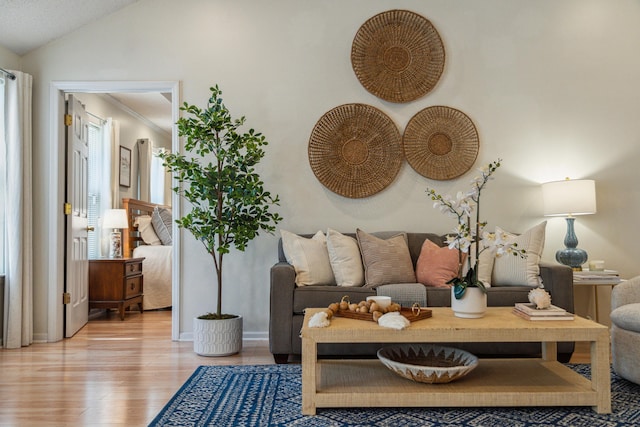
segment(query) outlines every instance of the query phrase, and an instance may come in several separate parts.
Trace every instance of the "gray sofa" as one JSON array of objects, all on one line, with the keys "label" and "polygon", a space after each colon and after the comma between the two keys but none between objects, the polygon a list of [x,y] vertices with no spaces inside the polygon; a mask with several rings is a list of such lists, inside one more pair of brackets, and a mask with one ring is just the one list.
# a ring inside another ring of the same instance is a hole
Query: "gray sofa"
[{"label": "gray sofa", "polygon": [[[293,266],[287,263],[280,238],[278,245],[278,262],[270,268],[270,303],[269,342],[270,349],[276,363],[287,363],[290,357],[298,357],[301,353],[301,339],[299,334],[302,326],[305,308],[316,307],[326,307],[331,303],[339,301],[346,294],[353,303],[363,300],[368,296],[376,295],[376,290],[367,287],[315,286],[297,287],[295,283],[296,274]],[[553,304],[573,312],[573,277],[571,268],[558,264],[550,264],[542,263],[539,268],[544,287],[551,295]],[[539,357],[541,353],[540,343],[465,343],[457,346],[481,357],[504,357],[508,356]],[[324,357],[374,357],[380,344],[373,343],[360,345],[346,344],[321,344],[318,348],[318,355]],[[513,306],[518,302],[528,302],[528,293],[531,288],[523,286],[495,286],[488,289],[488,306]],[[440,246],[444,245],[443,236],[429,233],[407,233],[409,250],[415,267],[424,241],[428,238]],[[425,287],[428,307],[448,307],[452,301],[450,289]],[[574,349],[574,342],[558,343],[558,357],[560,361],[568,362]],[[344,233],[354,238],[355,234]],[[309,234],[302,237],[313,236]]]}]

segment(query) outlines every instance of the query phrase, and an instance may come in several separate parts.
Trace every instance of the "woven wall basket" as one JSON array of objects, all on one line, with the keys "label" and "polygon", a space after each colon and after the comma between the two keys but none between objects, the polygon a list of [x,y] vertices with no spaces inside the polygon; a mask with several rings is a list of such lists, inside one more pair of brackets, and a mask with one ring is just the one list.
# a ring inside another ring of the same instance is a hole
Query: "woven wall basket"
[{"label": "woven wall basket", "polygon": [[365,22],[356,33],[352,46],[351,60],[354,71],[361,84],[371,93],[389,102],[402,103],[412,101],[423,96],[433,89],[443,72],[445,59],[445,50],[440,36],[429,20],[415,13],[404,10],[391,10],[374,16]]},{"label": "woven wall basket", "polygon": [[403,140],[404,154],[411,167],[423,176],[434,180],[447,180],[455,178],[463,174],[471,168],[477,157],[479,149],[479,142],[477,130],[471,119],[462,112],[456,109],[444,106],[434,106],[422,110],[412,117],[404,131]]},{"label": "woven wall basket", "polygon": [[323,115],[312,130],[308,147],[309,162],[316,177],[325,187],[340,195],[351,198],[364,198],[380,192],[394,180],[400,169],[403,159],[401,136],[396,126],[388,116],[376,108],[362,104],[345,104],[332,109]]}]

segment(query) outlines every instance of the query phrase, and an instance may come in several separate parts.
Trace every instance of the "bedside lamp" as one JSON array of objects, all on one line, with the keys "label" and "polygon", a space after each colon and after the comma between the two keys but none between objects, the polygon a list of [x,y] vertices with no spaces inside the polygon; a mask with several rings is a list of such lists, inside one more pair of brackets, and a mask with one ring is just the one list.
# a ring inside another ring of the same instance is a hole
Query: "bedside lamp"
[{"label": "bedside lamp", "polygon": [[110,228],[114,230],[110,234],[110,241],[109,258],[122,258],[122,242],[120,229],[124,228],[128,228],[128,223],[126,211],[125,209],[110,209],[105,212],[103,223],[103,228]]},{"label": "bedside lamp", "polygon": [[564,240],[565,248],[556,252],[556,259],[559,263],[570,266],[575,271],[581,271],[581,265],[587,261],[588,257],[586,250],[577,248],[578,240],[574,230],[574,216],[596,213],[596,205],[595,182],[591,180],[572,180],[568,178],[562,181],[549,182],[542,185],[544,212],[544,216],[566,216],[567,226],[567,233]]}]

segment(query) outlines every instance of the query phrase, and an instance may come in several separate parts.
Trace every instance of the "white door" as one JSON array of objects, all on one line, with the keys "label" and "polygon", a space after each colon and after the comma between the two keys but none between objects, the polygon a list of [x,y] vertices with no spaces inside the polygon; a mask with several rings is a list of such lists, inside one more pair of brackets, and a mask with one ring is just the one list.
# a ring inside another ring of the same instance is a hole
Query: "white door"
[{"label": "white door", "polygon": [[87,188],[88,145],[88,117],[84,107],[73,95],[69,95],[67,103],[67,114],[65,118],[66,130],[66,201],[65,208],[66,230],[66,238],[65,313],[65,337],[71,337],[88,322],[89,299],[88,292],[88,253]]}]

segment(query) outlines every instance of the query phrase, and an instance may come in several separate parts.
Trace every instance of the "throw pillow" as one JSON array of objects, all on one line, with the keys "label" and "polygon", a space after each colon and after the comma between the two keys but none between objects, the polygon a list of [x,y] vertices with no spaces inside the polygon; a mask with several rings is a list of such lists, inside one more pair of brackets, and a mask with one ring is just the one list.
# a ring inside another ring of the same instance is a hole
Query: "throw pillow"
[{"label": "throw pillow", "polygon": [[416,277],[418,282],[430,287],[452,287],[447,282],[456,277],[459,272],[459,263],[465,263],[467,253],[461,253],[456,249],[451,249],[447,246],[441,247],[427,238],[423,243],[416,267]]},{"label": "throw pillow", "polygon": [[526,258],[510,255],[504,255],[495,258],[492,279],[493,286],[509,286],[507,285],[541,287],[539,264],[544,246],[545,237],[546,220],[519,235],[507,232],[498,227],[495,230],[496,233],[506,233],[508,237],[508,241],[512,243],[517,243],[517,249],[522,249],[526,251]]},{"label": "throw pillow", "polygon": [[359,246],[356,239],[329,228],[327,231],[327,247],[331,266],[336,282],[338,286],[352,287],[364,285],[364,270],[361,258]]},{"label": "throw pillow", "polygon": [[415,283],[416,279],[412,261],[407,242],[407,237],[406,233],[400,233],[385,240],[378,238],[359,229],[358,228],[356,234],[362,257],[365,273],[365,280],[366,286],[374,288],[381,285],[393,283]]},{"label": "throw pillow", "polygon": [[335,281],[329,258],[325,236],[320,230],[310,239],[299,236],[285,230],[280,230],[282,239],[283,250],[288,263],[294,266],[296,274],[296,283],[298,286],[319,285],[335,285]]},{"label": "throw pillow", "polygon": [[171,210],[164,208],[160,208],[157,205],[152,213],[152,224],[155,231],[162,243],[162,245],[168,246],[172,245],[172,215]]},{"label": "throw pillow", "polygon": [[142,215],[137,217],[136,217],[133,224],[137,229],[141,237],[145,244],[150,245],[162,245],[161,241],[155,232],[151,223],[152,219],[150,215]]}]

